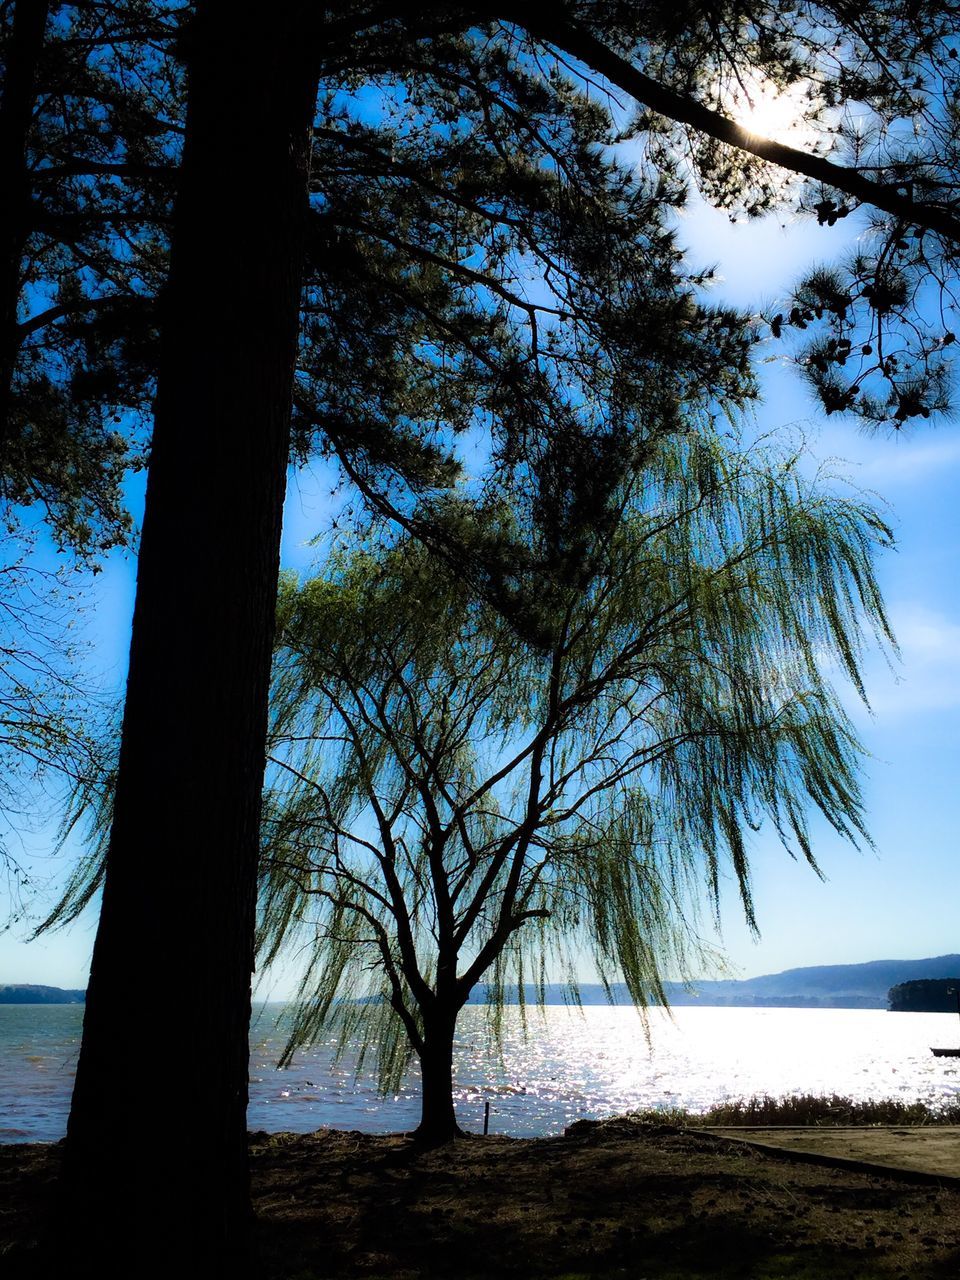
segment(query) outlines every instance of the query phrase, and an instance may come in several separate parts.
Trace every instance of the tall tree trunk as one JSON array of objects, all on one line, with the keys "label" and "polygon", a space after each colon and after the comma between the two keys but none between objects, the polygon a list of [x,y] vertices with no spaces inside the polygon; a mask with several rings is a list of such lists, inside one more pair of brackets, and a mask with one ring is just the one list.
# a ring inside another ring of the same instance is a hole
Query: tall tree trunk
[{"label": "tall tree trunk", "polygon": [[431,1013],[424,1026],[423,1048],[419,1055],[422,1081],[422,1100],[421,1121],[414,1134],[418,1143],[427,1147],[444,1145],[463,1133],[457,1123],[453,1100],[453,1077],[452,1062],[457,1010],[445,1009]]},{"label": "tall tree trunk", "polygon": [[[275,0],[271,7],[207,0],[185,37],[189,92],[187,131],[163,321],[163,340],[114,818],[66,1148],[63,1204],[76,1224],[82,1218],[87,1268],[138,1276],[147,1257],[151,1274],[220,1276],[244,1270],[250,1227],[246,1122],[249,1020],[259,825],[269,679],[306,216],[309,136],[317,90],[291,36],[293,0]],[[140,1245],[126,1262],[116,1254],[119,1226]]]},{"label": "tall tree trunk", "polygon": [[[10,399],[12,379],[18,349],[17,326],[21,281],[21,265],[29,227],[31,190],[27,159],[27,141],[35,107],[37,69],[42,52],[49,6],[47,0],[16,0],[7,46],[2,100],[0,104],[0,170],[3,192],[0,202],[0,392],[0,451],[11,436]],[[4,463],[0,453],[0,470]]]}]

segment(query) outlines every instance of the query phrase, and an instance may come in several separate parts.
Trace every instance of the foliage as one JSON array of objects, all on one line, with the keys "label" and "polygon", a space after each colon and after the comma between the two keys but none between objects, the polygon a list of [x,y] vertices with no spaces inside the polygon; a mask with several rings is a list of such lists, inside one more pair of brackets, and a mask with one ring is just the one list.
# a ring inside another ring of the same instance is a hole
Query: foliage
[{"label": "foliage", "polygon": [[[318,447],[336,455],[375,506],[409,485],[417,493],[451,484],[465,457],[451,455],[451,437],[481,428],[503,434],[493,452],[516,449],[517,437],[609,392],[610,370],[647,344],[650,361],[664,355],[649,290],[662,293],[664,271],[685,274],[666,227],[693,180],[714,204],[750,215],[791,206],[831,223],[870,199],[843,191],[869,175],[878,213],[854,261],[803,281],[788,309],[768,317],[773,335],[830,325],[798,357],[825,406],[899,424],[946,409],[956,235],[950,236],[957,164],[955,44],[952,15],[934,4],[860,6],[855,14],[825,4],[715,3],[708,6],[570,2],[556,8],[550,24],[522,12],[473,18],[428,8],[410,24],[342,0],[298,33],[313,49],[320,83],[312,165],[312,225],[297,398],[297,453]],[[89,552],[129,535],[117,484],[142,447],[155,389],[159,311],[185,123],[184,61],[194,9],[169,0],[127,0],[123,3],[49,4],[22,137],[7,139],[24,181],[8,227],[13,260],[3,286],[15,317],[4,335],[0,477],[7,503],[43,503],[58,537]],[[794,91],[813,159],[832,148],[832,179],[791,187],[781,175],[807,173],[797,148],[774,152],[730,120],[748,101],[775,90]],[[744,320],[692,309],[684,357],[742,400]],[[632,123],[593,86],[599,74],[640,102]],[[6,3],[0,9],[0,45],[14,53],[17,15],[35,5]],[[611,144],[628,137],[632,171],[612,159]],[[340,27],[351,29],[350,55],[344,58]],[[619,65],[644,74],[618,83]],[[2,110],[18,87],[7,77]]]},{"label": "foliage", "polygon": [[[59,544],[90,559],[129,539],[133,528],[119,487],[128,468],[142,464],[143,431],[155,387],[156,346],[155,301],[165,275],[165,230],[172,193],[169,166],[178,156],[176,117],[181,109],[175,62],[156,53],[154,43],[171,37],[168,6],[146,0],[84,5],[31,3],[4,4],[0,13],[0,59],[7,67],[0,121],[10,198],[4,207],[0,352],[0,497],[8,520],[20,507],[37,505]],[[24,34],[31,11],[40,15],[36,40]]]},{"label": "foliage", "polygon": [[17,847],[31,830],[49,822],[50,814],[69,806],[69,797],[102,785],[105,763],[112,746],[107,728],[109,710],[103,697],[81,674],[84,647],[79,628],[79,585],[74,572],[38,568],[29,543],[22,537],[6,546],[17,553],[0,569],[0,839],[0,864],[6,873],[15,923],[22,909],[21,893],[29,882]]},{"label": "foliage", "polygon": [[861,749],[827,673],[834,662],[863,694],[859,665],[865,636],[890,637],[872,568],[875,550],[891,541],[888,528],[866,502],[804,472],[802,458],[767,445],[742,453],[713,434],[655,435],[623,501],[624,516],[594,539],[589,582],[551,581],[540,602],[547,647],[525,645],[497,612],[477,603],[467,587],[407,541],[380,555],[369,545],[334,558],[326,575],[300,587],[288,578],[281,596],[272,710],[271,769],[265,809],[260,936],[265,962],[299,937],[309,957],[288,1053],[335,1022],[342,1042],[355,1033],[379,1054],[381,1086],[391,1088],[412,1049],[422,1056],[440,1010],[458,1010],[488,970],[495,1033],[507,984],[543,983],[547,969],[573,975],[581,949],[591,954],[604,980],[621,974],[635,1003],[663,1002],[663,974],[685,968],[698,943],[689,904],[704,888],[716,909],[721,878],[730,867],[753,925],[746,831],[768,821],[791,853],[815,865],[805,810],[813,806],[840,835],[855,841],[866,837],[856,772]]},{"label": "foliage", "polygon": [[[25,831],[46,826],[65,810],[71,824],[70,798],[103,783],[110,711],[83,668],[88,649],[79,639],[86,568],[97,572],[103,554],[132,542],[134,530],[121,486],[129,470],[142,465],[143,425],[153,391],[155,346],[148,304],[161,283],[164,263],[155,228],[170,190],[150,180],[135,194],[128,177],[139,167],[144,176],[169,153],[170,132],[160,125],[167,80],[147,49],[164,22],[153,3],[66,5],[31,0],[0,5],[0,160],[4,173],[4,198],[0,208],[0,512],[5,538],[0,577],[0,828],[16,921],[26,876],[16,844]],[[145,57],[152,69],[141,77],[135,68]]]},{"label": "foliage", "polygon": [[[608,31],[595,31],[579,6],[571,5],[538,29],[567,52],[602,73],[641,105],[630,132],[658,166],[684,154],[705,197],[737,218],[788,208],[830,226],[862,209],[860,242],[848,259],[825,271],[818,267],[800,282],[786,306],[766,316],[775,340],[791,330],[798,339],[797,363],[827,412],[851,412],[872,423],[904,424],[948,409],[948,369],[955,324],[957,255],[960,232],[956,194],[960,138],[956,105],[960,83],[956,14],[939,4],[839,6],[801,1],[786,6],[751,0],[745,4],[671,7],[668,15],[646,6],[639,23],[620,11],[622,45],[614,53]],[[773,140],[753,133],[736,119],[753,105],[778,98],[793,109],[792,127]]]},{"label": "foliage", "polygon": [[[379,93],[375,113],[352,90],[321,99],[322,122],[315,132],[304,326],[294,405],[294,449],[304,458],[317,449],[336,459],[373,513],[414,533],[470,577],[476,589],[516,616],[525,603],[510,579],[530,561],[523,548],[471,515],[486,479],[508,472],[527,488],[596,483],[599,472],[609,477],[607,494],[581,495],[580,519],[603,520],[619,480],[632,463],[631,425],[642,416],[668,431],[677,429],[679,406],[699,402],[705,413],[734,413],[756,394],[749,358],[754,335],[745,317],[697,298],[705,279],[687,268],[668,220],[681,192],[669,175],[633,170],[605,149],[613,137],[610,117],[567,76],[544,77],[501,37],[479,47],[473,34],[436,36],[427,64],[404,72],[404,42],[387,66],[360,47],[356,64],[372,58],[368,81]],[[586,456],[597,457],[597,471],[582,466]]]},{"label": "foliage", "polygon": [[[463,37],[446,37],[433,45],[437,75],[418,74],[416,95],[408,94],[392,64],[375,72],[383,92],[376,123],[356,120],[352,74],[341,91],[320,100],[313,150],[310,236],[294,402],[292,451],[298,460],[326,454],[353,484],[384,537],[399,524],[441,558],[533,644],[546,644],[543,592],[554,578],[568,586],[589,572],[588,540],[618,516],[618,486],[656,437],[735,415],[756,393],[749,359],[753,332],[737,312],[696,301],[703,277],[687,272],[668,219],[673,197],[663,181],[632,171],[599,148],[610,136],[610,118],[569,81],[544,85],[535,70],[513,65],[504,46],[479,52]],[[90,847],[46,924],[69,924],[101,884],[109,836],[111,769],[95,786],[78,789],[72,813],[90,817]],[[524,506],[542,532],[533,546],[514,521],[488,519],[481,509],[489,502]]]},{"label": "foliage", "polygon": [[943,978],[910,980],[892,986],[888,993],[888,1006],[891,1011],[915,1011],[960,1013],[960,978]]},{"label": "foliage", "polygon": [[654,1123],[668,1123],[696,1127],[752,1126],[777,1125],[822,1127],[908,1125],[956,1125],[960,1119],[960,1104],[955,1103],[933,1108],[919,1102],[907,1102],[897,1099],[874,1099],[858,1101],[834,1093],[830,1096],[788,1095],[776,1098],[766,1095],[719,1104],[702,1113],[691,1113],[683,1109],[655,1109],[631,1114],[631,1118]]}]

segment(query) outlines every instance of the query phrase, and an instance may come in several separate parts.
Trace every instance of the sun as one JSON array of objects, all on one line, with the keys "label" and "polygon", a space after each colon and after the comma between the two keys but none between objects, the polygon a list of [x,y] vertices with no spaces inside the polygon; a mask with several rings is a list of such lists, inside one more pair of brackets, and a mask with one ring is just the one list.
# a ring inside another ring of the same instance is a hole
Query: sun
[{"label": "sun", "polygon": [[812,103],[808,86],[798,82],[782,90],[765,78],[758,78],[737,86],[724,105],[728,115],[753,135],[797,146],[809,145],[815,139],[815,130],[805,117],[809,115]]}]

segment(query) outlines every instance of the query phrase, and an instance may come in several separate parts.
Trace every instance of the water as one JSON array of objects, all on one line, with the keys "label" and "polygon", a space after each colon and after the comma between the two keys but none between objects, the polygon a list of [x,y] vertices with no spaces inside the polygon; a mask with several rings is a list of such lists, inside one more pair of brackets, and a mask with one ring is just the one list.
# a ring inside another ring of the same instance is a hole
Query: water
[{"label": "water", "polygon": [[[491,1103],[491,1130],[523,1137],[556,1133],[577,1119],[602,1117],[640,1108],[680,1106],[697,1113],[725,1100],[756,1095],[841,1094],[859,1100],[891,1098],[935,1106],[960,1097],[960,1059],[935,1059],[929,1046],[960,1044],[958,1019],[944,1015],[855,1010],[688,1008],[651,1012],[649,1045],[636,1012],[629,1008],[589,1007],[582,1012],[550,1006],[542,1023],[533,1015],[526,1040],[516,1010],[506,1012],[503,1062],[499,1060],[478,1008],[463,1011],[456,1049],[456,1098],[459,1121],[468,1129],[481,1129],[484,1103]],[[309,1131],[325,1126],[385,1133],[410,1129],[418,1120],[418,1090],[415,1070],[397,1094],[380,1100],[369,1068],[355,1082],[352,1061],[332,1066],[332,1043],[322,1043],[300,1052],[290,1070],[275,1070],[284,1037],[276,1027],[279,1006],[266,1006],[258,1015],[251,1034],[250,1129]],[[81,1026],[82,1006],[0,1006],[0,1141],[55,1141],[64,1135]],[[137,1071],[143,1079],[146,1109],[150,1089],[162,1087],[176,1066],[172,1051],[150,1063],[118,1061],[117,1071]]]}]

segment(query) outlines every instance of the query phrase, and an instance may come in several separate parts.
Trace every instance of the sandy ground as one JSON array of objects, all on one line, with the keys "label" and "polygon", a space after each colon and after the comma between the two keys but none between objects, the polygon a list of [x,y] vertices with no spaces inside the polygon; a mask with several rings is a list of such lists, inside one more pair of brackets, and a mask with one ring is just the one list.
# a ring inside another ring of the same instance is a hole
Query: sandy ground
[{"label": "sandy ground", "polygon": [[[955,1280],[960,1274],[960,1185],[920,1184],[901,1178],[788,1158],[717,1134],[621,1120],[578,1124],[561,1137],[543,1139],[471,1138],[430,1153],[418,1151],[408,1138],[333,1131],[251,1136],[253,1183],[263,1256],[270,1280],[493,1280],[498,1277],[600,1278],[609,1280],[818,1280]],[[59,1148],[25,1145],[0,1147],[0,1273],[7,1280],[41,1276],[37,1230],[55,1178]],[[904,1144],[894,1131],[865,1131],[865,1140]],[[854,1141],[847,1130],[830,1135],[849,1149]],[[815,1130],[805,1140],[819,1144],[828,1130]],[[934,1130],[912,1131],[926,1145]]]}]

